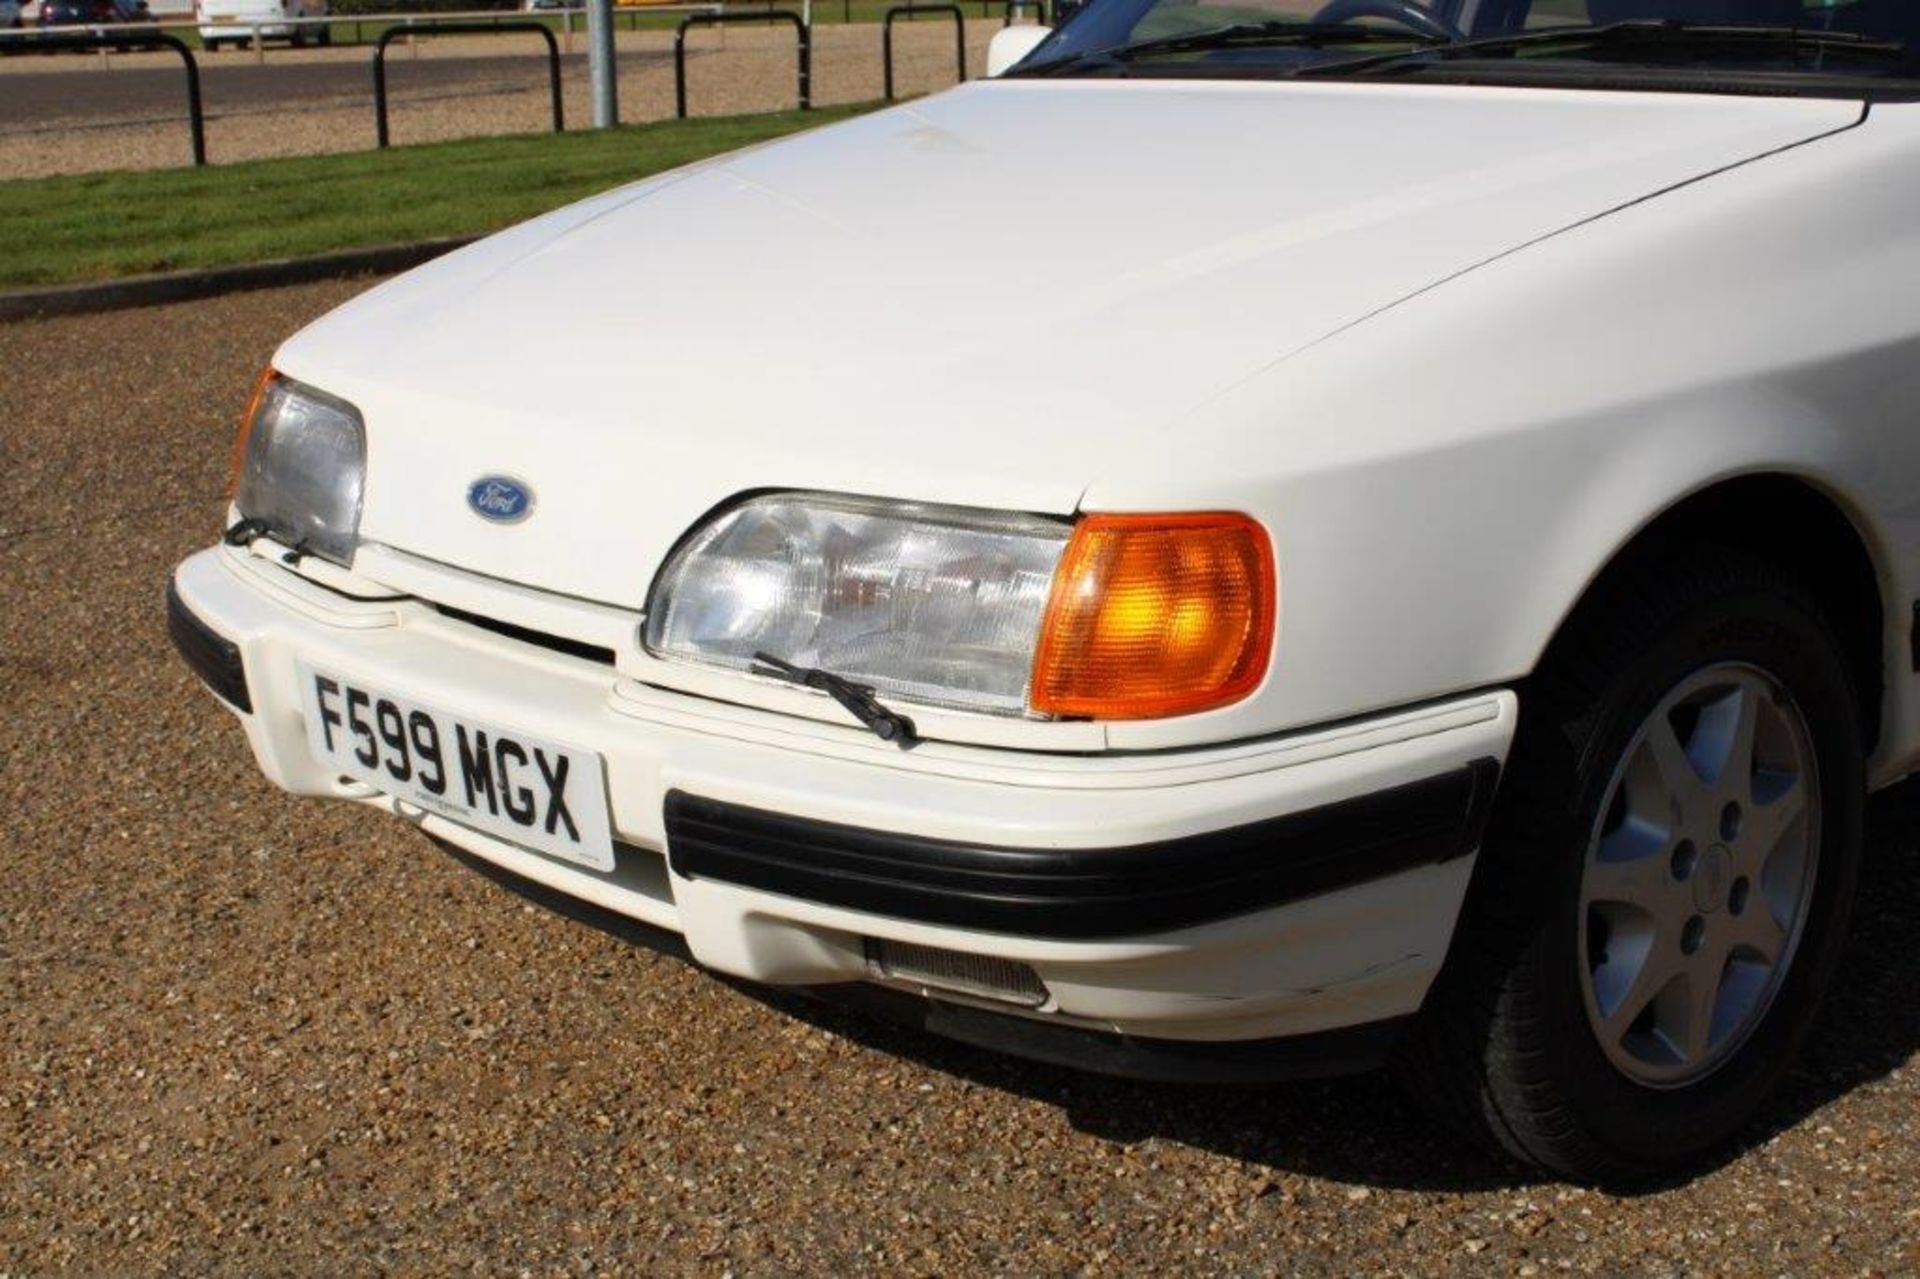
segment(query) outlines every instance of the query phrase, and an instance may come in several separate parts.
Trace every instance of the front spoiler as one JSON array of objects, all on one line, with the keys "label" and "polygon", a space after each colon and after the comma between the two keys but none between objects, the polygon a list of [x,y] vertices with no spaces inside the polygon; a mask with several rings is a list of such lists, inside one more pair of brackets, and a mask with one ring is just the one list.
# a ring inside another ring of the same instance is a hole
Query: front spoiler
[{"label": "front spoiler", "polygon": [[[798,996],[995,1052],[1101,1075],[1144,1081],[1190,1084],[1268,1084],[1362,1073],[1383,1066],[1414,1019],[1411,1014],[1313,1033],[1252,1040],[1189,1040],[1111,1033],[1002,1012],[861,982],[849,982],[797,987],[766,987],[711,970],[704,970],[750,996],[788,1013],[805,1014],[788,996]],[[432,842],[465,866],[533,904],[669,958],[700,968],[682,936],[561,892],[507,870],[442,838]]]}]

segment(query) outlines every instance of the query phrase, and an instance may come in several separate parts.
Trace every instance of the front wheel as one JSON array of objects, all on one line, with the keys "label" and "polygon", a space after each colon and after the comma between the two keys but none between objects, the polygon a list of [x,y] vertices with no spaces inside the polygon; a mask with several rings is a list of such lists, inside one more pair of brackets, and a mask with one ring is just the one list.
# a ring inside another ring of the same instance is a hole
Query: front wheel
[{"label": "front wheel", "polygon": [[1406,1063],[1414,1085],[1459,1121],[1525,1161],[1579,1181],[1626,1182],[1675,1170],[1722,1143],[1752,1117],[1805,1034],[1841,951],[1861,854],[1864,766],[1858,701],[1838,641],[1798,581],[1736,552],[1668,548],[1661,559],[1611,574],[1575,615],[1526,689],[1507,780],[1454,948]]}]

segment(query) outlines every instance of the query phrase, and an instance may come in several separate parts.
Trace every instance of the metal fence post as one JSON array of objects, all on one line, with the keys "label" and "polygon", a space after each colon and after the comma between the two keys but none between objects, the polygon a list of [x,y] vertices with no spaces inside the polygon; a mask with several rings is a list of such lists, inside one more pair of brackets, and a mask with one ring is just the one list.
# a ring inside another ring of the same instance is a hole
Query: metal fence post
[{"label": "metal fence post", "polygon": [[387,96],[384,53],[388,37],[393,27],[376,37],[376,48],[372,64],[373,90],[376,119],[376,149],[386,149],[389,145]]},{"label": "metal fence post", "polygon": [[182,58],[187,76],[190,136],[192,157],[195,166],[203,166],[207,164],[204,124],[204,113],[198,65],[191,51],[184,42],[168,36],[168,42]]},{"label": "metal fence post", "polygon": [[807,111],[812,109],[811,90],[812,39],[813,29],[810,21],[802,24],[798,32],[798,94],[800,110]]},{"label": "metal fence post", "polygon": [[616,48],[611,0],[587,0],[587,27],[589,64],[593,109],[593,127],[598,130],[614,127],[618,122]]},{"label": "metal fence post", "polygon": [[793,26],[796,36],[798,105],[801,110],[811,110],[811,29],[795,12],[770,9],[762,12],[714,12],[689,14],[676,27],[673,52],[676,118],[687,118],[685,40],[688,30],[696,26],[724,26],[740,22],[781,21]]},{"label": "metal fence post", "polygon": [[389,145],[388,100],[385,70],[385,58],[388,47],[396,38],[407,37],[410,43],[416,35],[525,32],[538,34],[547,47],[553,132],[564,132],[564,121],[559,44],[550,27],[544,22],[528,20],[495,21],[442,23],[425,26],[395,26],[383,31],[376,40],[372,62],[377,148],[385,150]]},{"label": "metal fence post", "polygon": [[675,91],[675,113],[677,119],[685,119],[687,115],[687,100],[685,66],[685,40],[689,20],[683,20],[676,28],[673,49],[674,79]]},{"label": "metal fence post", "polygon": [[203,100],[197,59],[185,41],[154,27],[138,31],[100,29],[55,31],[12,36],[0,35],[0,49],[30,49],[49,52],[56,51],[98,52],[104,55],[113,51],[139,51],[165,47],[180,57],[186,76],[188,119],[193,166],[203,166],[207,164]]},{"label": "metal fence post", "polygon": [[893,11],[889,10],[882,25],[883,81],[883,98],[887,101],[893,101],[895,97],[894,66],[892,39],[892,21]]},{"label": "metal fence post", "polygon": [[963,83],[967,80],[965,14],[958,3],[920,4],[909,3],[892,7],[884,11],[882,25],[883,53],[883,86],[885,100],[892,101],[895,97],[895,84],[892,31],[895,18],[904,15],[915,17],[921,14],[946,14],[953,18],[956,31],[956,60],[958,81]]}]

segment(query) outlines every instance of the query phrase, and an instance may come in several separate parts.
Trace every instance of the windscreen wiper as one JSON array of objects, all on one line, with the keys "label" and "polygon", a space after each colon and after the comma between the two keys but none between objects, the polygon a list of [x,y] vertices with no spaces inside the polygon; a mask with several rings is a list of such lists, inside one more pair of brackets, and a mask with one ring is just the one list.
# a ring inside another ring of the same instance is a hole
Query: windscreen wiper
[{"label": "windscreen wiper", "polygon": [[229,547],[247,547],[256,539],[270,534],[273,530],[270,521],[257,517],[244,517],[239,519],[222,533],[222,541]]},{"label": "windscreen wiper", "polygon": [[1144,58],[1234,48],[1291,47],[1317,48],[1337,44],[1360,44],[1382,42],[1427,46],[1441,43],[1442,38],[1405,30],[1395,30],[1350,23],[1323,23],[1288,21],[1269,21],[1239,24],[1087,50],[1007,73],[1022,76],[1045,76],[1068,70],[1121,66]]},{"label": "windscreen wiper", "polygon": [[877,736],[904,749],[918,741],[912,719],[882,705],[874,696],[873,688],[821,669],[798,666],[762,651],[756,651],[750,673],[780,678],[825,692]]},{"label": "windscreen wiper", "polygon": [[[279,536],[270,521],[256,517],[246,517],[238,520],[223,533],[222,540],[226,545],[237,548],[250,547],[258,538]],[[296,566],[310,554],[309,539],[304,537],[282,551],[281,562],[290,567]]]},{"label": "windscreen wiper", "polygon": [[1295,78],[1342,75],[1379,69],[1415,68],[1449,60],[1563,44],[1582,45],[1651,44],[1672,47],[1749,43],[1782,46],[1795,58],[1804,50],[1813,52],[1817,70],[1828,53],[1904,62],[1908,54],[1904,44],[1853,33],[1812,28],[1636,19],[1604,24],[1546,28],[1426,45],[1416,49],[1313,64],[1292,72]]}]

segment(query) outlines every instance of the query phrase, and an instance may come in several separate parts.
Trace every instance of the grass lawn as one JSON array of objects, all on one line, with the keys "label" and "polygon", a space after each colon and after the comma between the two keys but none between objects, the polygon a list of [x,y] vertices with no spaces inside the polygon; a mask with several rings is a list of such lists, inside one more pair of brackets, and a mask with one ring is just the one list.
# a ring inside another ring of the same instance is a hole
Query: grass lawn
[{"label": "grass lawn", "polygon": [[659,122],[606,131],[483,139],[373,151],[185,168],[0,181],[0,290],[314,254],[332,250],[494,230],[596,192],[698,159],[870,110],[857,106],[763,115]]}]

